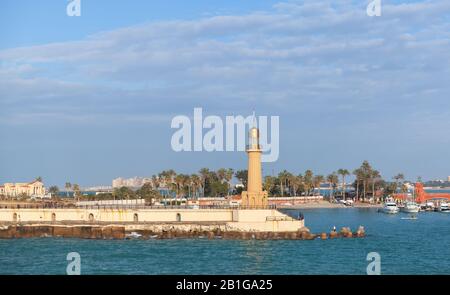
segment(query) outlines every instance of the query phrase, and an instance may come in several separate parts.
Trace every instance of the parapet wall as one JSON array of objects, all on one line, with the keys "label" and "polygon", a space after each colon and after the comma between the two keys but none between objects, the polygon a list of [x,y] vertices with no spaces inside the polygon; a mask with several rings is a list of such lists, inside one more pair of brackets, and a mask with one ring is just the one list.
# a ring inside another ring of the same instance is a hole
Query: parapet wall
[{"label": "parapet wall", "polygon": [[177,227],[185,224],[196,223],[203,225],[214,224],[219,223],[225,225],[226,229],[237,231],[271,231],[275,232],[280,231],[297,231],[304,226],[303,220],[296,220],[274,209],[248,209],[244,210],[230,209],[0,209],[0,223],[6,224],[25,223],[69,223],[74,224],[78,223],[85,224],[111,223],[112,224],[131,224],[136,225],[152,223],[153,225],[158,224],[163,225],[169,223],[174,223]]}]

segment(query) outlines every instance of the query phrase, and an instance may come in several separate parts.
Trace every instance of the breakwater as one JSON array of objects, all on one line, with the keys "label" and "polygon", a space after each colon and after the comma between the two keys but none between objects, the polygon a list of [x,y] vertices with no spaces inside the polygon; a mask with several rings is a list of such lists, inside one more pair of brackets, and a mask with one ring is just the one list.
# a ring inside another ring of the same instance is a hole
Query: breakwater
[{"label": "breakwater", "polygon": [[131,228],[134,224],[137,229],[142,226],[150,224],[165,228],[167,224],[185,231],[184,227],[191,228],[196,224],[203,228],[209,225],[230,231],[265,232],[295,232],[304,227],[304,219],[296,219],[274,209],[233,209],[229,208],[219,209],[167,209],[141,208],[137,209],[121,208],[95,208],[73,208],[69,209],[49,208],[34,209],[12,208],[0,209],[0,224],[52,224],[89,225],[128,224]]},{"label": "breakwater", "polygon": [[313,234],[305,227],[294,232],[254,231],[241,231],[228,227],[224,224],[211,225],[197,224],[184,225],[180,227],[175,224],[162,224],[144,225],[140,224],[130,225],[57,225],[41,224],[19,225],[12,224],[0,226],[0,238],[6,239],[23,238],[50,237],[93,239],[132,239],[136,238],[145,239],[164,239],[183,238],[194,239],[198,238],[215,239],[239,239],[246,240],[250,239],[265,240],[287,239],[290,240],[307,240],[335,238],[344,238],[365,237],[364,229],[361,226],[356,232],[352,232],[349,228],[342,228],[340,232],[333,231],[329,233]]}]

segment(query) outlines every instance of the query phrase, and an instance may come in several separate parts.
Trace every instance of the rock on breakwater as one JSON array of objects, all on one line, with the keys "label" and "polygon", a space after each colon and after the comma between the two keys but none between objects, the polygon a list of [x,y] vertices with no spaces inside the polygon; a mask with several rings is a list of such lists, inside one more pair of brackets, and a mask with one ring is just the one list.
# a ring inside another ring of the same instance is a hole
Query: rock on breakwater
[{"label": "rock on breakwater", "polygon": [[[191,239],[233,239],[248,240],[252,239],[259,240],[310,240],[319,239],[326,240],[328,237],[326,233],[318,234],[311,233],[308,228],[304,227],[295,232],[255,231],[238,231],[230,229],[221,225],[196,225],[179,227],[168,225],[161,226],[136,224],[137,225],[64,225],[35,224],[31,225],[10,225],[0,226],[0,238],[8,239],[21,238],[48,237],[78,238],[87,239],[125,239],[129,238],[150,239],[174,239],[178,238]],[[329,238],[354,237],[364,237],[364,229],[359,228],[357,232],[353,234],[349,228],[344,228],[338,233],[334,232],[330,233]]]}]

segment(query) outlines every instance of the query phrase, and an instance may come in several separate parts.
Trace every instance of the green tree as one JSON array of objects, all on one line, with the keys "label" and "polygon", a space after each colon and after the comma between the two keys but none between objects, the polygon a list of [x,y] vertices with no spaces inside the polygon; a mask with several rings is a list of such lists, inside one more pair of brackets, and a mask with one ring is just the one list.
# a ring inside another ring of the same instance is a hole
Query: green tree
[{"label": "green tree", "polygon": [[143,199],[151,205],[154,203],[154,200],[160,200],[163,198],[162,197],[158,191],[154,189],[151,183],[146,183],[138,190],[137,190],[136,194],[138,197]]},{"label": "green tree", "polygon": [[135,197],[135,192],[130,188],[123,186],[122,187],[114,189],[113,193],[115,197],[115,199],[123,200],[126,199],[130,199]]},{"label": "green tree", "polygon": [[248,176],[248,171],[246,170],[238,170],[235,172],[235,176],[244,186],[244,190],[248,189],[247,188]]}]

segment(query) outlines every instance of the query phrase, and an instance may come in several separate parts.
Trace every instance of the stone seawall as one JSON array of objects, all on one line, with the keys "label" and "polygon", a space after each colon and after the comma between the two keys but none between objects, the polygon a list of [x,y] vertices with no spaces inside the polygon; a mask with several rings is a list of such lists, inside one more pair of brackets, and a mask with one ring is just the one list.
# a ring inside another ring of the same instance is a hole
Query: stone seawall
[{"label": "stone seawall", "polygon": [[88,239],[124,239],[126,236],[124,226],[75,226],[39,225],[9,225],[0,227],[0,238],[24,238],[47,237],[81,238]]},{"label": "stone seawall", "polygon": [[302,240],[311,240],[315,239],[364,237],[365,233],[360,228],[357,232],[353,233],[348,228],[344,228],[339,232],[333,232],[328,235],[325,233],[319,234],[313,234],[305,227],[293,232],[256,231],[254,232],[234,230],[225,224],[212,224],[208,225],[202,224],[179,225],[175,224],[162,224],[144,225],[140,224],[130,225],[63,225],[34,224],[32,225],[8,225],[0,226],[0,238],[6,239],[23,238],[57,237],[68,238],[97,239],[162,239],[185,238],[194,239],[198,238],[217,239],[250,239],[273,240],[279,239]]}]

